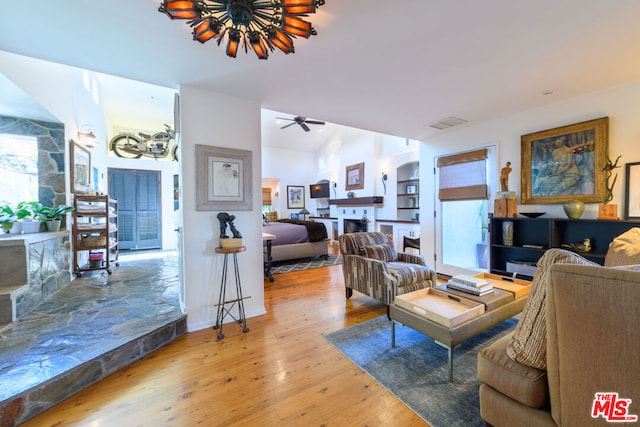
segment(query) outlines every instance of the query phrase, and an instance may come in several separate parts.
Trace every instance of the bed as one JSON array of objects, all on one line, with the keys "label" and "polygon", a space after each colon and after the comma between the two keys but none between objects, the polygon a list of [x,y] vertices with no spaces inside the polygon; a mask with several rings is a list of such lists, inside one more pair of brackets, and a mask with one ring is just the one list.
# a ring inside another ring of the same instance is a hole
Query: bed
[{"label": "bed", "polygon": [[320,256],[328,257],[328,237],[326,228],[324,224],[320,222],[298,220],[294,219],[281,219],[274,222],[271,221],[263,223],[263,232],[276,236],[271,241],[271,262],[302,258]]}]

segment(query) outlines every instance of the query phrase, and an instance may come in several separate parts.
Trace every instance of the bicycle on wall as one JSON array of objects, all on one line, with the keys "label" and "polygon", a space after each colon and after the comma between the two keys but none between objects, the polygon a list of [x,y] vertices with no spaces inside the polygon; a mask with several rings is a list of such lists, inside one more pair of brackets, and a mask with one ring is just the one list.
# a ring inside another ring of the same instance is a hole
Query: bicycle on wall
[{"label": "bicycle on wall", "polygon": [[165,124],[165,131],[158,132],[151,135],[140,132],[137,135],[129,132],[122,132],[113,137],[109,144],[110,149],[119,157],[126,158],[140,158],[143,156],[156,159],[167,158],[170,153],[173,161],[178,161],[178,146],[175,137],[175,132],[169,125]]}]

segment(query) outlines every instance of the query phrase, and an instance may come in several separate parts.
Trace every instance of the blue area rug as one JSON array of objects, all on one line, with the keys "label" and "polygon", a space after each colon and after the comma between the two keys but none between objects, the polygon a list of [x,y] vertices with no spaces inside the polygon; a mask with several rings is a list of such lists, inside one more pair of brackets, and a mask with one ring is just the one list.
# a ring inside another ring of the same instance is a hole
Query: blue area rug
[{"label": "blue area rug", "polygon": [[304,270],[322,267],[342,264],[342,259],[341,255],[329,255],[327,259],[321,256],[315,257],[310,257],[293,260],[274,262],[272,264],[272,274],[278,274]]},{"label": "blue area rug", "polygon": [[479,410],[479,382],[477,376],[477,354],[481,349],[513,329],[517,323],[517,318],[512,318],[463,343],[454,352],[454,383],[448,383],[447,350],[428,337],[406,326],[396,325],[396,349],[391,349],[391,324],[385,315],[363,323],[325,335],[326,339],[351,360],[396,396],[417,414],[434,427],[471,426],[484,426]]}]

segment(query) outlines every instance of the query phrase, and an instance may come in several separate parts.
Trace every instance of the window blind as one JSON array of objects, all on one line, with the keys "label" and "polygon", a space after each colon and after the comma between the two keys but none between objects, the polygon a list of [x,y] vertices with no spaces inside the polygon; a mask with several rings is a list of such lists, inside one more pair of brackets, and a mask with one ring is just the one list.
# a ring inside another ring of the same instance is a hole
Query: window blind
[{"label": "window blind", "polygon": [[262,188],[262,205],[265,206],[271,206],[272,203],[271,198],[271,188]]},{"label": "window blind", "polygon": [[439,173],[439,191],[438,196],[440,201],[471,200],[488,199],[488,192],[486,162],[488,155],[488,149],[477,150],[438,158],[437,165]]}]

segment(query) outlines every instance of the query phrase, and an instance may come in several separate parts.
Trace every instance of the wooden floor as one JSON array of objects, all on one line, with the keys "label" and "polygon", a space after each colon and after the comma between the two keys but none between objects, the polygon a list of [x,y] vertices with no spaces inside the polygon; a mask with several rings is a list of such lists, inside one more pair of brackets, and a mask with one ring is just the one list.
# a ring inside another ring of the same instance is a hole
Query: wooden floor
[{"label": "wooden floor", "polygon": [[23,426],[217,426],[221,425],[290,426],[422,426],[427,424],[394,396],[345,357],[323,338],[324,334],[385,314],[385,307],[374,300],[355,292],[350,300],[345,299],[341,265],[278,275],[273,283],[264,281],[266,315],[248,319],[249,333],[243,333],[237,324],[224,324],[224,340],[216,341],[216,331],[208,329],[186,334],[148,356],[90,387],[27,422]]}]

